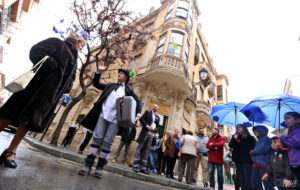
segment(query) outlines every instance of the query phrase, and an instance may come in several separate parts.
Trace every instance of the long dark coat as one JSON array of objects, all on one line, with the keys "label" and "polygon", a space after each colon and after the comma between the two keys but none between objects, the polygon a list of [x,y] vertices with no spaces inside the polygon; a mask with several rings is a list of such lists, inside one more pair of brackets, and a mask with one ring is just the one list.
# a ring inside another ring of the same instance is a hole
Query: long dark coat
[{"label": "long dark coat", "polygon": [[43,131],[52,113],[53,113],[61,95],[70,91],[72,87],[72,83],[76,76],[76,71],[77,65],[76,61],[78,56],[77,51],[70,42],[61,40],[57,38],[49,38],[34,45],[30,51],[30,59],[34,65],[39,62],[44,57],[48,55],[49,57],[25,89],[12,95],[4,105],[0,109],[0,118],[11,120],[18,123],[25,123],[26,126],[30,131],[39,132]]},{"label": "long dark coat", "polygon": [[[107,98],[113,90],[115,90],[117,86],[117,83],[110,83],[104,84],[99,82],[101,77],[101,74],[96,73],[93,80],[93,86],[103,91],[101,95],[98,100],[94,103],[94,106],[81,123],[84,127],[93,131],[94,131],[95,128],[100,114],[102,109],[102,105]],[[126,85],[125,88],[125,96],[131,96],[136,100],[137,104],[136,112],[137,114],[141,112],[142,106],[141,102],[137,95],[135,94],[134,90]]]},{"label": "long dark coat", "polygon": [[238,139],[235,139],[234,136],[231,138],[229,145],[229,147],[233,149],[232,154],[232,160],[235,162],[248,162],[252,163],[251,157],[249,151],[250,153],[250,150],[254,149],[256,141],[253,136],[247,136],[247,138],[242,138],[240,134],[238,137]]},{"label": "long dark coat", "polygon": [[[142,129],[137,140],[138,143],[141,143],[143,139],[144,139],[146,135],[149,131],[146,127],[148,124],[150,127],[153,121],[153,118],[152,113],[154,112],[146,110],[140,119],[141,125],[142,125]],[[154,123],[156,124],[156,127],[154,132],[158,132],[159,130],[159,126],[160,118],[156,115],[155,114],[155,119]]]}]

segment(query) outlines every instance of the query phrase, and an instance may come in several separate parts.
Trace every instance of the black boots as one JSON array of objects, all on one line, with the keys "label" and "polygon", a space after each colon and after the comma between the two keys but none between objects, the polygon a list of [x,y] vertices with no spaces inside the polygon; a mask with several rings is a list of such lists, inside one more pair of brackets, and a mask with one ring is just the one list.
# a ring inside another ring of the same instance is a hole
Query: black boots
[{"label": "black boots", "polygon": [[13,160],[9,160],[6,158],[12,155],[16,156],[16,153],[12,152],[8,152],[5,150],[0,157],[0,165],[4,164],[4,166],[11,168],[16,168],[17,166],[16,162]]},{"label": "black boots", "polygon": [[90,156],[89,154],[85,160],[85,166],[83,168],[82,167],[78,173],[79,174],[83,175],[85,176],[89,174],[94,163],[96,156],[95,156],[92,154],[90,154]]},{"label": "black boots", "polygon": [[103,158],[100,158],[100,156],[96,167],[96,169],[94,175],[96,177],[101,178],[103,174],[102,172],[103,168],[107,163],[107,160]]}]

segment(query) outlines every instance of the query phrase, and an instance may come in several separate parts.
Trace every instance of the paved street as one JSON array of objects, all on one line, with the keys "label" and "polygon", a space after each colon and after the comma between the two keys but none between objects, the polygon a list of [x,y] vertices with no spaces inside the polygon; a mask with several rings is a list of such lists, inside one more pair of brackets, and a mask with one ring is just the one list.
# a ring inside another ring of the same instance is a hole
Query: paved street
[{"label": "paved street", "polygon": [[[33,148],[23,142],[18,149],[16,161],[18,165],[18,169],[12,169],[0,166],[0,190],[13,190],[17,189],[24,190],[34,190],[39,189],[50,190],[61,190],[86,189],[90,190],[94,189],[117,190],[137,190],[141,189],[145,190],[172,189],[175,188],[169,188],[154,184],[148,183],[141,181],[106,172],[104,177],[100,180],[91,176],[81,176],[77,174],[78,168],[80,168],[81,164],[74,162],[51,156]],[[2,152],[8,145],[12,138],[11,134],[4,132],[0,132],[0,152]]]}]

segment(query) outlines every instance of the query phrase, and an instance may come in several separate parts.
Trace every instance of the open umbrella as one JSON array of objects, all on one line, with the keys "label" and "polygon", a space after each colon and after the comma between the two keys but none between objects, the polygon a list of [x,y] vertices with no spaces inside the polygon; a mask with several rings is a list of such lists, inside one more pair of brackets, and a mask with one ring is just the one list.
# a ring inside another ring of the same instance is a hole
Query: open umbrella
[{"label": "open umbrella", "polygon": [[230,126],[232,127],[236,127],[237,124],[243,124],[247,126],[251,125],[248,119],[244,114],[240,112],[241,108],[246,104],[244,104],[233,102],[228,102],[230,103],[214,106],[209,117],[218,123],[222,125]]},{"label": "open umbrella", "polygon": [[245,106],[241,111],[242,112],[249,118],[252,116],[254,121],[265,124],[274,128],[280,128],[281,123],[284,119],[284,114],[287,112],[300,112],[300,97],[298,97],[286,94],[277,94],[279,95],[262,96],[258,97]]}]

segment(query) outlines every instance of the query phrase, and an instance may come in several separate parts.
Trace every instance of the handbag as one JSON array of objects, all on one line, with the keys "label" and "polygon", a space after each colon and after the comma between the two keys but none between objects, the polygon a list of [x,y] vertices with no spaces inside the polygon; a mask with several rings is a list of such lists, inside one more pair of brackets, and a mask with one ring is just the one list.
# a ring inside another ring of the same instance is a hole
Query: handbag
[{"label": "handbag", "polygon": [[30,82],[41,67],[44,62],[50,57],[48,56],[46,56],[42,59],[28,71],[24,73],[12,81],[7,85],[4,88],[9,91],[13,93],[15,93],[24,90],[29,83]]}]

